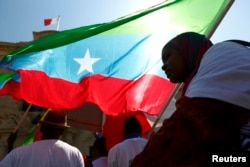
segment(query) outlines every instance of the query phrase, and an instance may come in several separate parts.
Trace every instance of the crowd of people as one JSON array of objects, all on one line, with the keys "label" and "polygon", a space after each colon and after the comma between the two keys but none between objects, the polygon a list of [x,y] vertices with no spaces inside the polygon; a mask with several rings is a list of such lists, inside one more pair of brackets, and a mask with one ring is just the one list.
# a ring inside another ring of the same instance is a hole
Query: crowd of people
[{"label": "crowd of people", "polygon": [[162,69],[171,82],[176,83],[183,83],[182,96],[176,101],[176,109],[172,116],[165,120],[160,130],[153,134],[147,139],[142,137],[142,129],[140,123],[135,117],[131,116],[125,120],[123,128],[124,139],[115,145],[109,150],[106,149],[106,141],[105,137],[98,137],[93,144],[91,159],[84,159],[84,157],[78,149],[60,140],[60,137],[65,129],[68,128],[66,115],[60,112],[50,111],[41,123],[42,140],[38,141],[26,146],[22,146],[14,149],[8,153],[0,163],[0,166],[60,166],[113,167],[163,167],[167,166],[174,167],[188,166],[197,167],[203,167],[209,164],[212,154],[224,152],[232,153],[248,150],[250,145],[250,140],[242,140],[242,135],[250,132],[248,124],[250,113],[250,83],[250,49],[239,41],[226,41],[214,44],[205,36],[194,32],[186,32],[176,36],[165,45],[162,50],[162,60],[163,64]]}]

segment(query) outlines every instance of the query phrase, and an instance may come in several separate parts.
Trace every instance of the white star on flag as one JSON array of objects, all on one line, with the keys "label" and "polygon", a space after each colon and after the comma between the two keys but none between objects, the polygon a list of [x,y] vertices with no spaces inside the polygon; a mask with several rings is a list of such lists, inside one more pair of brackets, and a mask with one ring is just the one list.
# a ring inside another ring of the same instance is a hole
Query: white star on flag
[{"label": "white star on flag", "polygon": [[75,61],[80,64],[80,67],[77,74],[79,74],[85,70],[87,70],[89,72],[93,73],[93,70],[92,65],[96,62],[100,60],[100,58],[91,58],[90,55],[89,49],[87,49],[87,50],[84,57],[82,58],[74,58]]}]

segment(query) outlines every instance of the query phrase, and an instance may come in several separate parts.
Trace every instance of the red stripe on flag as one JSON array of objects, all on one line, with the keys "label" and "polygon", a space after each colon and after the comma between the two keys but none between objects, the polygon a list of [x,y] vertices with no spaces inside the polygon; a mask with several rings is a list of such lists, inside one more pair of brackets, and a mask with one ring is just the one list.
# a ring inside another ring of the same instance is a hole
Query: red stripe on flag
[{"label": "red stripe on flag", "polygon": [[109,115],[117,115],[122,112],[127,111],[137,111],[139,110],[147,113],[151,115],[158,115],[166,101],[173,91],[175,86],[165,79],[154,75],[145,75],[138,80],[132,81],[98,75],[94,75],[90,77],[86,77],[78,83],[74,83],[61,79],[48,77],[45,73],[37,71],[18,70],[22,82],[17,85],[15,84],[10,85],[9,94],[18,99],[24,99],[29,103],[46,108],[61,109],[72,109],[82,105],[85,102],[92,102],[96,104],[101,108],[103,112]]},{"label": "red stripe on flag", "polygon": [[6,93],[7,91],[8,93],[8,89],[10,81],[8,83],[4,84],[4,85],[0,90],[0,95],[5,95]]},{"label": "red stripe on flag", "polygon": [[20,86],[19,82],[17,82],[14,80],[9,80],[11,81],[7,81],[9,82],[4,85],[6,86],[7,84],[7,91],[6,89],[5,93],[1,91],[0,94],[1,95],[9,95],[14,96],[12,97],[18,100],[21,100],[22,98],[21,94],[20,93]]}]

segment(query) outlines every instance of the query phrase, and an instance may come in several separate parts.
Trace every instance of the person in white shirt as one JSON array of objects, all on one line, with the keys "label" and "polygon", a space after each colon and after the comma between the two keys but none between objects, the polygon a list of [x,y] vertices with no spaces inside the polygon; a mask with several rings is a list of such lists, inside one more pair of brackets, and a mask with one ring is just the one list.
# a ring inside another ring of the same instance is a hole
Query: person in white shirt
[{"label": "person in white shirt", "polygon": [[64,142],[59,139],[63,133],[65,129],[69,127],[67,124],[67,117],[64,112],[51,110],[47,114],[44,119],[45,120],[40,121],[41,127],[40,129],[42,134],[42,140],[34,142],[28,145],[18,147],[14,149],[4,157],[0,163],[0,167],[58,167],[84,167],[84,163],[82,154],[77,148],[70,145]]},{"label": "person in white shirt", "polygon": [[134,157],[142,151],[148,140],[144,138],[141,137],[142,129],[141,131],[141,126],[138,120],[134,117],[130,117],[125,120],[124,125],[124,140],[111,148],[108,154],[108,167],[129,167],[132,162],[133,162]]}]

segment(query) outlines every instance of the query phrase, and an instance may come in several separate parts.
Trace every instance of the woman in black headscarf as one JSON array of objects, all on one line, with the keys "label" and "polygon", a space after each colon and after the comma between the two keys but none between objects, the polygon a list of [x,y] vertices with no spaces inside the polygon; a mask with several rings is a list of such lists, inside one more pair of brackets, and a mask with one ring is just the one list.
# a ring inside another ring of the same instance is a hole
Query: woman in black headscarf
[{"label": "woman in black headscarf", "polygon": [[[170,118],[165,120],[160,130],[151,136],[147,144],[144,149],[134,160],[131,167],[200,167],[208,166],[211,161],[212,155],[224,152],[233,153],[241,151],[239,133],[240,128],[249,120],[250,100],[250,86],[246,79],[250,77],[250,60],[249,51],[244,47],[232,42],[213,45],[205,36],[191,32],[178,35],[164,46],[162,54],[163,64],[162,68],[171,82],[178,83],[184,82],[184,92],[180,99],[176,102],[176,110]],[[242,83],[241,86],[235,87],[238,83]],[[226,96],[221,92],[228,92]],[[245,76],[240,78],[239,76]]]}]

